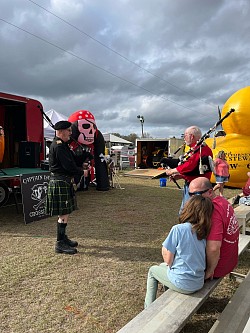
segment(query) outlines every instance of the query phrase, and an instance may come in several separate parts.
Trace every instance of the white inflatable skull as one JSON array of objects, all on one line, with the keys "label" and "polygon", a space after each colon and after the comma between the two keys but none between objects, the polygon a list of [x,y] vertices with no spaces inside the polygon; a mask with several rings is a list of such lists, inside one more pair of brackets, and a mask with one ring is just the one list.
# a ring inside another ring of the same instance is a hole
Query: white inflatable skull
[{"label": "white inflatable skull", "polygon": [[92,113],[87,110],[80,110],[75,112],[70,116],[68,120],[72,123],[72,128],[76,127],[78,131],[79,132],[75,138],[79,143],[85,145],[89,145],[94,143],[95,135],[97,129],[95,121],[95,119]]},{"label": "white inflatable skull", "polygon": [[86,118],[84,119],[78,120],[78,129],[80,133],[78,140],[79,143],[88,145],[94,143],[94,137],[96,130],[96,125],[94,120],[92,119]]}]

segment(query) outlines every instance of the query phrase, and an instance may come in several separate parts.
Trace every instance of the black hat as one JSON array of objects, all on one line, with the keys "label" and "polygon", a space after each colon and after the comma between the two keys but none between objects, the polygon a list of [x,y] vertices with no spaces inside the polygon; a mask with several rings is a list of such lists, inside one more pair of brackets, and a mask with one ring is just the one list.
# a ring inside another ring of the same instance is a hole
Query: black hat
[{"label": "black hat", "polygon": [[72,123],[68,121],[61,121],[57,122],[54,126],[55,131],[56,130],[60,130],[67,129],[71,127]]}]

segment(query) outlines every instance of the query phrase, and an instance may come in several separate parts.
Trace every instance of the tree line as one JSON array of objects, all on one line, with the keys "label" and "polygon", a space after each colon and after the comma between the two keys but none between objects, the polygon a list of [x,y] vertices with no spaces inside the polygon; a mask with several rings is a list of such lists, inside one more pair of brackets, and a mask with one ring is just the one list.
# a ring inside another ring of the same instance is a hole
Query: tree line
[{"label": "tree line", "polygon": [[[118,133],[110,133],[116,136],[131,142],[134,144],[135,144],[136,139],[137,139],[141,138],[135,133],[131,133],[128,135],[122,135]],[[146,138],[152,138],[150,134],[148,133],[144,133],[143,137]]]}]

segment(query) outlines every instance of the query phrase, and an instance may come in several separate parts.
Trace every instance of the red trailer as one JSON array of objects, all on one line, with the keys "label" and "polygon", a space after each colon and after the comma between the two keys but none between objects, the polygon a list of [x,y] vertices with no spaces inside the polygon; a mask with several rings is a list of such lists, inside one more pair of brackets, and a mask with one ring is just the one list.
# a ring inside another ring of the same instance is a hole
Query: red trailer
[{"label": "red trailer", "polygon": [[5,203],[8,198],[8,192],[18,181],[18,174],[23,173],[23,169],[29,169],[29,173],[33,169],[40,168],[40,163],[44,158],[44,144],[42,104],[38,101],[30,98],[0,92],[0,127],[3,127],[0,149],[0,206]]}]

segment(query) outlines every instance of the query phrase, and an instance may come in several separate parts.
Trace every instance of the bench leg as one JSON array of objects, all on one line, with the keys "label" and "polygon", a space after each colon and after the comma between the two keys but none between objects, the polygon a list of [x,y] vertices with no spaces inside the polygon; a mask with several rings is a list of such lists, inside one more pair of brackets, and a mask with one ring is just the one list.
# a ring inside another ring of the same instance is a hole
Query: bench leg
[{"label": "bench leg", "polygon": [[236,272],[231,272],[229,275],[229,277],[230,279],[235,278],[238,282],[242,282],[246,277],[246,275]]}]

